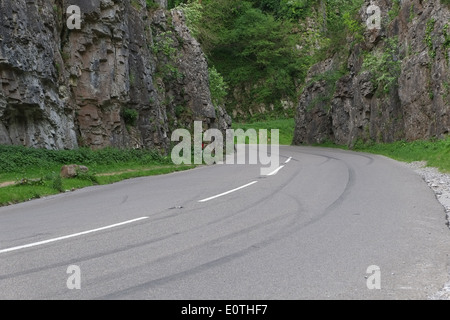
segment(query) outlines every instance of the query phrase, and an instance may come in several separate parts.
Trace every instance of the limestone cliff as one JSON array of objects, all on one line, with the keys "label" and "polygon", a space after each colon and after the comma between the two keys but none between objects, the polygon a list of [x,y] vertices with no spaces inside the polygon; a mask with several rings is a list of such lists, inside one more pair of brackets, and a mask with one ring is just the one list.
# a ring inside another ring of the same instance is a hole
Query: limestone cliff
[{"label": "limestone cliff", "polygon": [[[193,120],[203,120],[206,126],[224,129],[230,124],[230,119],[223,110],[214,107],[211,101],[206,60],[197,41],[190,35],[181,12],[174,10],[168,11],[160,7],[166,5],[166,1],[157,1],[148,9],[146,0],[0,0],[0,144],[11,144],[58,149],[85,146],[100,148],[108,146],[142,148],[157,148],[167,152],[171,131],[179,127],[189,127]],[[66,24],[67,17],[66,10],[72,4],[81,8],[81,29],[69,30]]]},{"label": "limestone cliff", "polygon": [[[442,137],[450,132],[450,82],[449,59],[450,51],[449,28],[450,14],[449,5],[437,0],[405,0],[396,2],[383,0],[367,1],[360,12],[360,21],[364,23],[368,19],[367,8],[372,2],[381,8],[382,21],[381,29],[366,30],[363,39],[346,52],[339,53],[327,60],[319,63],[311,69],[297,109],[294,144],[323,142],[327,140],[351,146],[358,140],[367,141],[389,142],[402,139],[409,140]],[[374,59],[372,65],[366,63],[371,55]],[[386,78],[392,83],[387,87]]]}]

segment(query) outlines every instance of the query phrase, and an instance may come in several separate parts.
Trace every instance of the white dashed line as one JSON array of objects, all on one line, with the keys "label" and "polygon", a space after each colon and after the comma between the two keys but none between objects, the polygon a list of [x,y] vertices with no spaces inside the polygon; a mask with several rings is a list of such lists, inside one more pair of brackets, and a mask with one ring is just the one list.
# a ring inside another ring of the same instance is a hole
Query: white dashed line
[{"label": "white dashed line", "polygon": [[277,174],[281,169],[285,167],[283,164],[282,166],[281,166],[272,172],[267,175],[268,176],[272,176]]},{"label": "white dashed line", "polygon": [[77,237],[81,236],[110,229],[129,224],[150,218],[148,217],[143,217],[135,219],[115,224],[99,228],[82,232],[69,235],[51,239],[20,246],[13,247],[1,250],[0,249],[0,254],[19,250],[42,245],[59,241]]},{"label": "white dashed line", "polygon": [[215,196],[210,197],[199,201],[197,201],[201,203],[205,202],[221,197],[229,194],[239,190],[243,189],[252,185],[258,182],[259,181],[254,181],[245,185],[231,190],[217,195]]}]

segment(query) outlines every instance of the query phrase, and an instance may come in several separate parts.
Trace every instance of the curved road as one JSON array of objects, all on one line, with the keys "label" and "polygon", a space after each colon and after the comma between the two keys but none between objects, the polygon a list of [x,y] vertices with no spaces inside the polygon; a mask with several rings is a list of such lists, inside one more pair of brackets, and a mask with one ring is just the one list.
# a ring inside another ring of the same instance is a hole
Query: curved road
[{"label": "curved road", "polygon": [[[448,267],[450,247],[450,232],[445,224],[445,213],[432,192],[418,175],[400,163],[383,157],[330,149],[302,147],[280,147],[280,157],[284,167],[272,176],[260,176],[260,168],[255,165],[217,165],[169,175],[130,180],[107,186],[94,187],[0,209],[0,299],[425,299],[439,291],[448,280]],[[81,271],[81,290],[69,290],[67,269],[71,265],[79,266]],[[366,270],[371,264],[380,267],[381,289],[368,290],[367,283],[372,277]]]}]

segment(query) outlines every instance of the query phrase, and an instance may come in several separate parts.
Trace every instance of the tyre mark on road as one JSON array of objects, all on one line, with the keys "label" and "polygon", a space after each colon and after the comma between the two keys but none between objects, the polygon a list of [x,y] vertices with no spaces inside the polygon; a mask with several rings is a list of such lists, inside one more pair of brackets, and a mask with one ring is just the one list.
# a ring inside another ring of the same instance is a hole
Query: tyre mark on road
[{"label": "tyre mark on road", "polygon": [[[350,193],[354,185],[355,176],[354,171],[345,161],[337,158],[328,157],[332,159],[344,162],[348,172],[348,179],[345,185],[344,190],[337,199],[326,208],[318,215],[307,222],[299,223],[298,218],[286,228],[281,230],[270,237],[260,242],[253,244],[242,250],[236,252],[199,265],[171,275],[155,279],[149,281],[111,294],[100,297],[98,299],[113,299],[120,298],[127,295],[137,293],[141,291],[146,291],[148,288],[160,286],[173,281],[177,281],[183,278],[206,271],[210,269],[230,262],[257,250],[261,250],[276,242],[288,237],[313,224],[324,218],[340,205]],[[162,258],[151,263],[163,262],[165,259],[178,258],[181,253],[176,253],[170,256]],[[194,252],[199,248],[192,248],[184,251]],[[208,246],[212,243],[208,241]],[[323,157],[329,156],[319,155]],[[285,185],[281,190],[288,185]]]},{"label": "tyre mark on road", "polygon": [[[253,231],[289,217],[297,218],[295,221],[272,236],[258,243],[254,243],[246,248],[233,253],[171,275],[148,281],[142,284],[119,291],[110,295],[103,296],[103,298],[113,298],[139,291],[149,287],[160,285],[194,274],[204,271],[231,261],[257,250],[261,250],[276,241],[283,239],[320,220],[327,215],[344,200],[349,193],[354,184],[354,174],[352,169],[346,164],[349,173],[349,177],[344,190],[339,197],[318,216],[306,222],[299,223],[298,214],[288,214],[251,227]],[[204,243],[192,248],[178,252],[151,262],[151,264],[167,261],[178,258],[181,254],[185,254],[214,243],[219,243],[225,239],[229,239],[243,234],[248,232],[247,228]],[[283,190],[295,178],[300,174],[300,170],[295,176],[291,176],[291,179],[282,186],[279,187],[273,195],[264,201],[268,201],[275,194]],[[146,244],[141,244],[137,245],[131,245],[121,249],[109,251],[109,254],[126,251]],[[162,241],[180,233],[176,233],[155,239],[146,242],[147,244]],[[91,259],[99,258],[98,253],[84,258]],[[68,262],[52,265],[55,266],[66,266]],[[47,270],[49,266],[42,268],[38,270]],[[78,262],[81,260],[75,258],[73,262]],[[335,160],[344,161],[339,159],[335,158]],[[327,157],[322,155],[319,156]]]},{"label": "tyre mark on road", "polygon": [[[281,184],[275,193],[251,203],[248,203],[246,207],[238,211],[202,225],[197,226],[183,231],[175,232],[165,236],[163,236],[123,247],[94,254],[63,262],[27,270],[6,275],[0,275],[0,280],[3,280],[16,277],[44,271],[53,268],[64,267],[71,264],[85,262],[91,260],[100,258],[138,248],[142,247],[169,239],[175,236],[178,236],[216,224],[245,213],[248,210],[254,208],[255,205],[262,204],[267,201],[269,201],[274,197],[276,193],[288,186],[290,182],[300,175],[300,170],[296,175],[290,176],[288,180]],[[182,211],[182,213],[171,214],[164,217],[153,219],[150,218],[144,221],[144,224],[149,224],[155,221],[170,218],[174,218],[182,214],[187,214],[191,212],[194,212],[198,209],[195,208]],[[153,216],[172,212],[168,210],[164,210],[153,215]],[[300,209],[301,205],[296,198],[295,200]],[[186,251],[180,251],[175,254],[181,254]],[[114,232],[110,230],[106,232]],[[205,244],[200,245],[204,246]]]}]

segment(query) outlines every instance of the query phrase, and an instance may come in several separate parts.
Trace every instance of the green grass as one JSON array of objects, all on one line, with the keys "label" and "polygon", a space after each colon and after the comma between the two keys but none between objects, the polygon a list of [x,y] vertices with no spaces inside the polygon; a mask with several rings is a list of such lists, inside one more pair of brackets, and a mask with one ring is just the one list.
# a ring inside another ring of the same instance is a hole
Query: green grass
[{"label": "green grass", "polygon": [[[15,182],[14,185],[0,188],[0,206],[34,199],[95,185],[101,185],[113,183],[127,179],[139,177],[165,174],[190,169],[196,166],[184,165],[177,166],[172,163],[169,157],[164,157],[157,153],[146,150],[130,150],[106,149],[95,151],[89,149],[67,150],[58,151],[11,146],[0,146],[0,182]],[[79,174],[76,178],[68,179],[60,179],[59,174],[61,167],[66,164],[86,165],[89,169],[89,174]]]},{"label": "green grass", "polygon": [[43,196],[52,195],[60,192],[48,186],[9,186],[11,187],[0,188],[0,206],[10,204],[17,203],[33,199],[41,198]]},{"label": "green grass", "polygon": [[[357,143],[353,150],[363,152],[383,155],[397,160],[406,162],[421,161],[426,161],[428,166],[437,168],[443,172],[450,172],[450,136],[442,140],[421,140],[410,142],[400,141],[392,143],[370,143],[366,144],[362,143]],[[349,149],[345,146],[338,146],[331,143],[320,144],[321,147],[336,147],[344,149]]]},{"label": "green grass", "polygon": [[173,165],[169,166],[162,166],[160,167],[156,166],[152,168],[148,168],[137,171],[126,172],[122,173],[104,176],[100,176],[97,178],[100,185],[108,184],[113,183],[127,179],[147,176],[160,175],[165,174],[182,171],[194,168],[194,165],[182,165],[178,166]]},{"label": "green grass", "polygon": [[276,120],[271,120],[258,122],[244,123],[233,123],[232,128],[235,129],[242,129],[245,131],[249,129],[254,129],[257,131],[261,129],[267,129],[269,138],[270,138],[270,129],[279,129],[279,141],[280,145],[291,145],[293,138],[295,123],[294,119],[278,119]]}]

